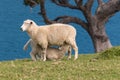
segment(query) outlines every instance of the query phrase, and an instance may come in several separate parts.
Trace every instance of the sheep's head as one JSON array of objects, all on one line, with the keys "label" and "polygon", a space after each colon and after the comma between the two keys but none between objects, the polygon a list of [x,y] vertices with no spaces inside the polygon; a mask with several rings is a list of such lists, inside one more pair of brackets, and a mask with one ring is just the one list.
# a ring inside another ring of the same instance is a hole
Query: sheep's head
[{"label": "sheep's head", "polygon": [[24,31],[28,30],[28,29],[33,23],[33,21],[31,20],[25,20],[22,26],[21,25],[21,30]]}]

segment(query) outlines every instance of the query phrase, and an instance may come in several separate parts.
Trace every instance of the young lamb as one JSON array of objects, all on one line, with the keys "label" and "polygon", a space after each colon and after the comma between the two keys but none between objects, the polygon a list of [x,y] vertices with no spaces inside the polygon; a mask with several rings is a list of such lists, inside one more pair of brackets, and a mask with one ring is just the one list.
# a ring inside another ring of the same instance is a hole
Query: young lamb
[{"label": "young lamb", "polygon": [[74,61],[75,60],[78,58],[78,49],[75,38],[76,36],[76,29],[70,25],[66,24],[57,23],[48,25],[40,26],[37,25],[34,21],[30,20],[25,20],[22,26],[21,25],[21,30],[24,31],[26,31],[32,40],[41,47],[42,51],[41,49],[41,53],[43,54],[43,61],[46,61],[46,52],[48,45],[57,45],[59,46],[64,44],[64,43],[68,44],[74,49],[75,53]]},{"label": "young lamb", "polygon": [[[68,51],[69,54],[71,54],[71,49],[69,45],[66,44],[62,46],[61,49],[56,48],[48,47],[46,53],[46,58],[49,60],[53,60],[53,61],[62,59],[67,51]],[[30,40],[28,40],[26,44],[25,44],[23,49],[26,50],[27,49],[29,44],[31,45],[32,51],[31,50],[30,55],[33,61],[36,61],[37,60],[37,56],[41,58],[42,58],[41,55],[42,55],[41,52],[41,48],[34,42],[33,41],[31,38]],[[68,57],[71,57],[71,55],[68,55]]]}]

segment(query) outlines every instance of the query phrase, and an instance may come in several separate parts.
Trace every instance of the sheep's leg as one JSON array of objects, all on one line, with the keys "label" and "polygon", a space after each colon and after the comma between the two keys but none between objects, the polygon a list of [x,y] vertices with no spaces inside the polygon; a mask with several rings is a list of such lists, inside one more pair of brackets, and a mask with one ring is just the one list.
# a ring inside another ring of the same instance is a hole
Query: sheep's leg
[{"label": "sheep's leg", "polygon": [[78,48],[76,44],[75,40],[70,40],[70,42],[69,43],[74,50],[75,51],[75,55],[74,59],[75,61],[78,57]]},{"label": "sheep's leg", "polygon": [[41,50],[41,55],[43,55],[42,59],[43,57],[43,61],[46,61],[46,52],[48,45],[47,41],[43,40],[45,41],[41,44],[42,43],[38,43],[42,46],[40,46]]},{"label": "sheep's leg", "polygon": [[36,61],[37,60],[36,57],[35,53],[32,51],[31,50],[30,55],[33,61]]},{"label": "sheep's leg", "polygon": [[44,62],[45,60],[46,62],[46,48],[44,48],[43,50],[42,48],[42,53],[43,57],[42,57]]},{"label": "sheep's leg", "polygon": [[43,61],[46,61],[46,50],[42,51],[44,52],[43,57]]},{"label": "sheep's leg", "polygon": [[71,51],[71,45],[68,50],[68,60],[71,59],[71,53],[72,49]]},{"label": "sheep's leg", "polygon": [[78,57],[78,48],[75,42],[74,41],[74,45],[72,46],[75,52],[75,56],[74,59],[75,61]]}]

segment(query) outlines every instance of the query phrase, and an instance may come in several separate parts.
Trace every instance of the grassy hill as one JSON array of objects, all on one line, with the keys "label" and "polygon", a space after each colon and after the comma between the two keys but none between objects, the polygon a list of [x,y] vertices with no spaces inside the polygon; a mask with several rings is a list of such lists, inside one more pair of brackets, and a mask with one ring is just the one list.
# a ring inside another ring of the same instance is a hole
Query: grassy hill
[{"label": "grassy hill", "polygon": [[10,61],[6,61],[0,62],[0,80],[120,80],[120,47],[115,47],[111,49],[110,49],[98,54],[80,54],[78,60],[74,61],[73,62],[74,55],[73,55],[71,60],[66,60],[66,56],[63,60],[59,61],[45,61],[47,62],[37,61],[35,62],[30,59],[18,60]]}]

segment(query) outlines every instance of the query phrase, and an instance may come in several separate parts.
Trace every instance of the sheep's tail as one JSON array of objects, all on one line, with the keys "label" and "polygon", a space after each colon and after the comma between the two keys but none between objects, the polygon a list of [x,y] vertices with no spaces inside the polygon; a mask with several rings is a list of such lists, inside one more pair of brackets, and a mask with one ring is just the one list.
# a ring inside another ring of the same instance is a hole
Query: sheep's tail
[{"label": "sheep's tail", "polygon": [[29,39],[26,43],[23,48],[23,50],[27,50],[28,49],[28,45],[29,45],[32,39]]}]

